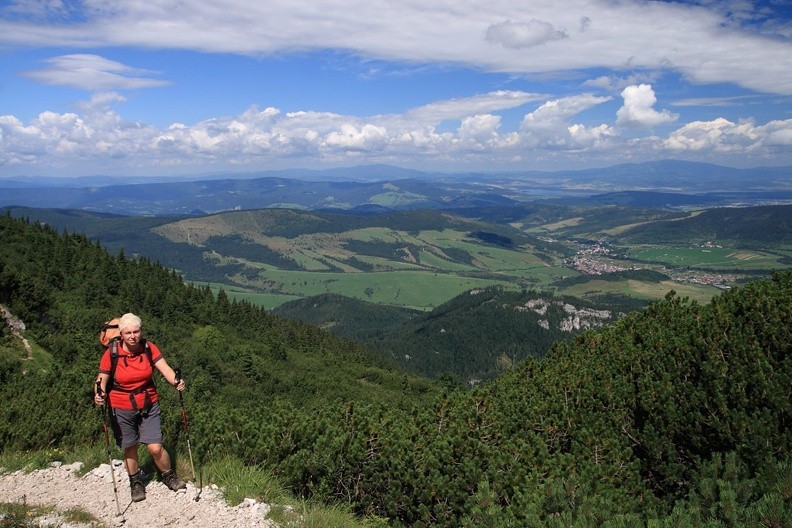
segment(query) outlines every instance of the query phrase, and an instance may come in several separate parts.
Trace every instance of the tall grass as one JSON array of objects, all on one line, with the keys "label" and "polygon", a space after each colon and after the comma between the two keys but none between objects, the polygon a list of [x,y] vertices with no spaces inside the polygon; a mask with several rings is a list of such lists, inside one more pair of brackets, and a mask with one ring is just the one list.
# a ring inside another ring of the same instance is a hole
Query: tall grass
[{"label": "tall grass", "polygon": [[290,498],[288,494],[270,472],[260,466],[245,466],[240,460],[229,457],[224,457],[215,461],[211,461],[200,470],[203,474],[204,481],[214,483],[223,490],[223,496],[229,504],[236,505],[240,503],[247,497],[271,504],[288,502]]}]

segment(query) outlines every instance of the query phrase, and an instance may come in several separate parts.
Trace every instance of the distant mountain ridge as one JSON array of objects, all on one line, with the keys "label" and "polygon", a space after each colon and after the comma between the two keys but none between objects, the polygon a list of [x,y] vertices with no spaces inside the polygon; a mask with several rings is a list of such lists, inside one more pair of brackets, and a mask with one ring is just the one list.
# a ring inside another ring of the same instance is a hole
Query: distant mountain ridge
[{"label": "distant mountain ridge", "polygon": [[[667,160],[657,162],[617,165],[605,168],[550,172],[533,171],[486,173],[433,173],[385,165],[377,165],[319,170],[296,169],[197,177],[116,178],[107,176],[84,178],[40,178],[0,180],[0,206],[23,206],[41,208],[61,208],[114,212],[118,214],[160,216],[197,215],[231,210],[276,207],[307,209],[350,210],[363,207],[396,210],[424,208],[441,209],[513,204],[537,199],[558,198],[594,199],[596,204],[620,202],[625,197],[607,193],[633,192],[657,192],[681,195],[705,196],[701,198],[679,198],[687,205],[724,205],[746,200],[753,204],[775,200],[792,201],[792,167],[772,167],[740,169],[707,164]],[[643,202],[653,198],[645,194]]]}]

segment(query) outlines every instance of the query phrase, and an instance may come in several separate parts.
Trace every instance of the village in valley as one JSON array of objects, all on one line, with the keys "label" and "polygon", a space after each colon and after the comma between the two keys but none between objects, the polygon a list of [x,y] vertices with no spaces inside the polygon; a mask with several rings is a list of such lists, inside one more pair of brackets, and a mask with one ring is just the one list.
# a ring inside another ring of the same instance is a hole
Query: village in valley
[{"label": "village in valley", "polygon": [[[631,262],[607,244],[603,242],[581,244],[576,254],[565,261],[566,266],[585,275],[600,275],[625,271],[648,269],[666,274],[673,280],[680,282],[708,285],[724,289],[730,288],[730,284],[735,283],[736,277],[729,274],[699,271],[691,269],[670,268],[661,264],[652,265],[645,262]],[[701,246],[705,248],[720,247],[708,241]]]}]

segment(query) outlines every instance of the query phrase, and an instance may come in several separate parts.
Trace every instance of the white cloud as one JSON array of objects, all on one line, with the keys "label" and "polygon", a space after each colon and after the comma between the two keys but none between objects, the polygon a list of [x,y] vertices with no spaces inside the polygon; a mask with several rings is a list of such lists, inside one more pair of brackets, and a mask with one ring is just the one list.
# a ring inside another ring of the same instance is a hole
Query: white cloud
[{"label": "white cloud", "polygon": [[764,126],[759,128],[762,133],[766,134],[766,138],[765,143],[770,146],[780,146],[785,147],[792,146],[792,119],[788,120],[778,121],[773,121]]},{"label": "white cloud", "polygon": [[746,121],[735,123],[723,118],[719,118],[711,121],[697,121],[689,123],[670,134],[664,143],[664,147],[672,151],[685,151],[727,153],[743,153],[747,155],[767,148],[782,147],[792,145],[792,119],[772,121],[764,125],[757,126],[751,121]]},{"label": "white cloud", "polygon": [[567,32],[555,29],[552,24],[539,20],[533,19],[527,22],[514,22],[510,20],[494,24],[487,28],[485,35],[485,40],[502,45],[507,48],[518,49],[534,47],[555,40],[559,40],[568,38]]},{"label": "white cloud", "polygon": [[608,92],[620,92],[625,88],[632,85],[641,84],[651,84],[656,81],[659,75],[656,70],[651,72],[643,72],[633,73],[629,75],[623,76],[615,74],[599,76],[599,77],[585,81],[582,86],[599,88]]},{"label": "white cloud", "polygon": [[[143,166],[148,171],[178,167],[187,172],[226,168],[242,165],[249,167],[273,167],[284,163],[304,165],[339,162],[353,158],[356,162],[443,163],[469,168],[472,162],[491,169],[533,159],[573,159],[584,152],[589,160],[600,158],[613,162],[636,159],[640,156],[669,157],[715,153],[727,153],[760,160],[765,153],[792,145],[792,120],[775,120],[760,126],[750,121],[736,123],[723,118],[686,124],[665,137],[622,137],[612,123],[590,125],[579,122],[578,115],[611,99],[587,94],[545,101],[526,114],[518,126],[511,130],[498,112],[466,112],[459,100],[439,101],[400,114],[363,117],[305,111],[285,113],[276,108],[250,108],[235,116],[205,120],[194,124],[175,123],[161,129],[146,124],[128,122],[110,107],[124,100],[113,92],[98,94],[78,107],[78,112],[43,112],[27,124],[12,115],[0,116],[0,163],[8,173],[17,165],[29,171],[68,167],[84,170],[127,172]],[[472,108],[488,107],[482,102],[489,99],[493,107],[507,106],[508,96],[474,97]],[[455,130],[439,126],[451,118],[460,120]]]},{"label": "white cloud", "polygon": [[364,150],[375,149],[384,145],[387,141],[387,129],[369,124],[365,124],[359,128],[351,124],[343,124],[339,130],[333,131],[327,134],[321,146],[332,149],[353,150]]},{"label": "white cloud", "polygon": [[[87,49],[102,47],[133,46],[148,49],[184,49],[205,52],[261,55],[306,50],[345,50],[361,57],[417,64],[448,63],[501,72],[536,73],[597,68],[622,69],[627,65],[636,70],[670,69],[697,83],[732,83],[765,93],[792,94],[792,41],[765,36],[763,26],[732,23],[727,14],[712,7],[678,2],[615,2],[608,0],[537,0],[529,2],[491,0],[484,10],[477,0],[435,0],[431,2],[390,2],[386,0],[322,0],[319,8],[314,0],[293,0],[289,2],[259,2],[239,0],[199,0],[175,3],[169,0],[130,0],[122,2],[90,2],[69,4],[69,10],[83,9],[61,20],[51,15],[44,24],[35,16],[0,8],[0,43],[7,45],[60,46]],[[526,53],[526,47],[541,45],[540,52]],[[31,2],[16,2],[18,8]],[[85,81],[70,80],[82,86]]]},{"label": "white cloud", "polygon": [[617,124],[622,126],[635,127],[649,127],[672,122],[677,120],[678,116],[665,110],[661,111],[656,111],[653,107],[657,100],[654,91],[650,85],[642,84],[625,87],[621,94],[624,100],[624,104],[617,112]]},{"label": "white cloud", "polygon": [[604,124],[594,127],[587,127],[581,124],[575,124],[568,127],[568,132],[571,139],[571,144],[576,145],[580,148],[586,148],[600,150],[615,147],[617,146],[616,141],[618,134],[614,128]]},{"label": "white cloud", "polygon": [[707,97],[691,98],[676,100],[671,103],[672,106],[685,107],[724,106],[722,107],[740,105],[756,98],[753,96],[735,96],[731,97]]},{"label": "white cloud", "polygon": [[68,13],[67,6],[60,0],[42,0],[36,1],[14,0],[10,0],[4,8],[5,12],[12,15],[32,17],[38,19],[42,19],[50,17],[62,17]]},{"label": "white cloud", "polygon": [[411,120],[433,123],[438,123],[445,120],[458,119],[475,114],[515,108],[543,98],[542,95],[518,91],[497,91],[470,97],[446,100],[436,102],[412,109],[407,112],[407,117]]},{"label": "white cloud", "polygon": [[589,94],[574,96],[548,101],[543,104],[536,110],[526,115],[523,120],[520,129],[527,130],[558,129],[566,126],[571,118],[583,111],[611,100],[611,97],[602,97]]},{"label": "white cloud", "polygon": [[500,126],[501,118],[498,116],[487,114],[485,115],[477,115],[465,118],[462,122],[458,130],[458,138],[460,147],[476,150],[485,150],[489,151],[494,147],[498,147],[499,139],[498,130]]},{"label": "white cloud", "polygon": [[51,58],[47,60],[48,67],[43,69],[24,72],[24,76],[44,84],[66,86],[94,91],[102,91],[116,89],[133,89],[157,87],[167,85],[166,81],[146,78],[138,76],[153,73],[145,70],[132,68],[118,62],[106,59],[100,56],[91,54],[71,54]]},{"label": "white cloud", "polygon": [[534,111],[525,115],[520,125],[521,142],[525,147],[533,149],[566,150],[574,151],[591,148],[601,148],[613,138],[618,134],[608,124],[603,124],[589,128],[582,124],[572,122],[573,118],[584,111],[611,100],[611,97],[600,97],[589,94],[585,94],[547,101]]}]

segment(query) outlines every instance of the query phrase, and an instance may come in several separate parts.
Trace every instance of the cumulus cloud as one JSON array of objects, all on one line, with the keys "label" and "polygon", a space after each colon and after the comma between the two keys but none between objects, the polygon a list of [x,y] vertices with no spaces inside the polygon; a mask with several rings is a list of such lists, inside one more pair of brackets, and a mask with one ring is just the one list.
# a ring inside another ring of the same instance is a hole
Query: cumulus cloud
[{"label": "cumulus cloud", "polygon": [[614,128],[604,124],[593,127],[587,127],[581,124],[573,124],[568,127],[568,132],[571,139],[571,143],[579,146],[583,146],[599,150],[605,148],[614,147],[618,134]]},{"label": "cumulus cloud", "polygon": [[498,131],[501,120],[499,116],[489,115],[475,115],[464,119],[461,124],[458,130],[458,135],[460,142],[466,143],[468,148],[491,149],[498,141],[499,136]]},{"label": "cumulus cloud", "polygon": [[687,124],[671,133],[664,143],[664,147],[671,151],[716,152],[726,153],[735,152],[743,152],[748,153],[765,147],[792,146],[792,119],[786,120],[775,120],[763,125],[757,126],[751,121],[746,121],[735,123],[723,118],[719,118],[711,121],[695,121]]},{"label": "cumulus cloud", "polygon": [[358,128],[351,124],[344,124],[339,128],[341,129],[328,133],[323,142],[323,146],[333,149],[338,148],[345,150],[369,150],[376,149],[384,145],[387,141],[387,130],[386,128],[369,124],[365,124]]},{"label": "cumulus cloud", "polygon": [[147,157],[153,154],[150,148],[150,140],[157,133],[154,127],[124,122],[116,113],[109,111],[89,114],[42,112],[27,125],[12,116],[0,116],[0,136],[3,140],[0,144],[0,165],[22,163],[32,166],[55,167],[65,165],[78,166],[86,160],[100,160],[107,165],[118,159],[133,156]]},{"label": "cumulus cloud", "polygon": [[[612,123],[586,124],[578,115],[611,99],[585,94],[543,101],[525,114],[518,126],[510,125],[498,111],[476,111],[482,108],[507,108],[508,96],[485,94],[470,99],[473,104],[466,111],[460,100],[440,101],[399,114],[362,117],[314,111],[283,112],[273,106],[262,109],[253,106],[235,116],[203,120],[195,124],[175,123],[163,128],[126,121],[112,108],[125,100],[115,92],[104,92],[79,105],[77,112],[43,112],[27,123],[11,115],[0,116],[0,166],[23,165],[28,171],[38,168],[95,166],[107,170],[140,167],[180,168],[189,171],[245,165],[249,167],[273,167],[286,160],[303,164],[321,162],[397,162],[456,163],[459,168],[476,161],[483,167],[540,157],[559,159],[585,152],[589,156],[601,156],[611,162],[630,158],[640,152],[662,157],[713,152],[735,153],[760,159],[763,153],[792,146],[792,120],[775,120],[759,126],[752,121],[734,122],[722,118],[685,124],[665,137],[623,137]],[[440,126],[450,118],[458,119],[458,127]]]},{"label": "cumulus cloud", "polygon": [[560,40],[568,38],[567,32],[555,29],[551,23],[534,19],[527,22],[516,22],[509,20],[489,26],[485,34],[485,40],[513,49],[520,49],[534,47],[555,40]]},{"label": "cumulus cloud", "polygon": [[140,76],[156,73],[141,69],[132,68],[121,63],[91,54],[71,54],[51,58],[46,61],[48,66],[42,69],[24,72],[23,76],[45,84],[53,85],[66,86],[94,91],[102,91],[118,89],[134,89],[158,87],[168,85],[166,81],[148,78]]},{"label": "cumulus cloud", "polygon": [[611,97],[601,97],[587,94],[547,101],[534,111],[525,115],[520,126],[521,140],[523,144],[531,148],[547,148],[553,150],[576,150],[590,148],[601,148],[618,134],[613,128],[605,124],[589,128],[579,123],[572,123],[572,119],[578,114],[595,106],[609,101]]},{"label": "cumulus cloud", "polygon": [[[512,109],[536,99],[537,95],[519,92],[494,92],[469,98],[439,101],[409,110],[403,114],[379,115],[363,118],[324,112],[301,111],[285,113],[271,107],[261,110],[254,106],[233,117],[209,119],[194,124],[174,123],[163,129],[123,121],[113,107],[125,100],[115,92],[103,92],[78,105],[80,113],[43,112],[27,126],[14,116],[0,116],[0,163],[57,166],[69,163],[80,164],[92,159],[98,163],[114,160],[132,165],[197,167],[271,162],[286,159],[310,159],[314,161],[332,161],[357,156],[370,162],[411,159],[451,159],[462,164],[471,155],[483,160],[504,156],[508,159],[521,151],[525,137],[539,144],[542,131],[501,130],[503,118],[496,112]],[[582,129],[569,134],[566,118],[605,99],[585,96],[546,104],[530,114],[529,121],[551,123],[552,135],[559,133],[580,138]],[[457,129],[442,131],[437,128],[451,120],[458,120]]]},{"label": "cumulus cloud", "polygon": [[764,126],[759,128],[762,133],[766,134],[766,139],[765,143],[770,146],[778,146],[785,147],[792,146],[792,120],[781,120],[779,121],[773,121]]},{"label": "cumulus cloud", "polygon": [[666,110],[660,111],[655,110],[653,107],[657,100],[651,85],[641,84],[626,87],[621,94],[624,100],[624,104],[617,112],[617,124],[622,126],[633,127],[650,127],[675,121],[678,119],[678,115],[670,113]]}]

